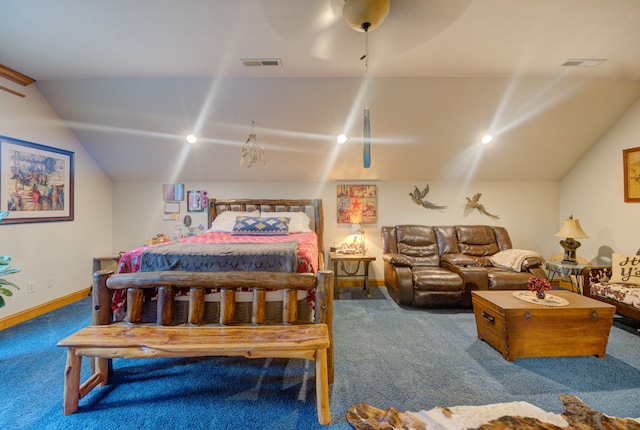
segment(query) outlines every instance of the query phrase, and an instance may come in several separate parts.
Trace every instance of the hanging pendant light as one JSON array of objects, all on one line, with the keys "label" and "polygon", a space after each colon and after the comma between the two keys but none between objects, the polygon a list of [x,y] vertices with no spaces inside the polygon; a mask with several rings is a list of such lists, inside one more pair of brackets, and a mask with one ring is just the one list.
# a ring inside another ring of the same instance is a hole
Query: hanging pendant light
[{"label": "hanging pendant light", "polygon": [[368,35],[369,31],[374,29],[381,24],[389,13],[390,4],[390,0],[346,0],[343,9],[343,16],[348,25],[356,31],[363,31],[365,34],[365,55],[360,58],[365,60],[365,107],[363,111],[363,162],[364,168],[369,168],[371,164],[371,114],[368,103],[369,82],[368,69],[369,56],[368,47]]},{"label": "hanging pendant light", "polygon": [[368,47],[368,26],[365,30],[365,52],[364,56],[365,62],[365,107],[363,111],[363,164],[364,168],[370,168],[371,162],[371,141],[370,118],[370,111],[368,101],[369,84],[368,73],[368,62],[369,58]]}]

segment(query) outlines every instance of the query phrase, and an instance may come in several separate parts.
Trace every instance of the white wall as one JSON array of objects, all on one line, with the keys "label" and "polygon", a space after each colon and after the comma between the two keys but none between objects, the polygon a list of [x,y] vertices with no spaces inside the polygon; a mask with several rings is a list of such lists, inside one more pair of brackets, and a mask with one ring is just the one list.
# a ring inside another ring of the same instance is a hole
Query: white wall
[{"label": "white wall", "polygon": [[[438,182],[430,184],[430,191],[426,198],[434,203],[447,206],[444,210],[428,210],[413,203],[409,196],[416,184],[422,189],[427,183],[388,182],[384,183],[369,182],[378,185],[378,224],[365,226],[367,249],[377,258],[370,276],[374,279],[383,279],[380,226],[402,224],[446,225],[463,224],[484,224],[505,226],[510,233],[514,247],[535,250],[547,258],[561,250],[554,235],[557,231],[558,205],[558,183],[551,182],[496,183],[492,182],[470,183]],[[143,245],[145,240],[159,233],[173,234],[175,222],[162,220],[162,183],[115,183],[114,188],[114,252],[123,251]],[[297,183],[236,182],[232,183],[185,183],[185,190],[196,189],[206,189],[211,198],[322,198],[325,218],[324,242],[326,250],[335,242],[339,243],[349,238],[350,226],[336,223],[336,182],[318,183]],[[475,212],[465,213],[466,197],[481,192],[482,196],[480,201],[491,212],[501,217],[498,221]],[[194,226],[206,222],[206,213],[190,213]],[[183,201],[182,216],[187,214]]]},{"label": "white wall", "polygon": [[583,229],[590,237],[586,239],[581,239],[582,247],[578,249],[578,254],[590,261],[607,262],[601,258],[596,258],[603,253],[606,257],[612,251],[619,253],[635,254],[640,247],[640,233],[638,229],[638,220],[640,220],[640,203],[624,203],[623,149],[640,147],[640,99],[619,120],[560,183],[560,215],[557,221],[558,230],[564,218],[572,214],[579,219]]},{"label": "white wall", "polygon": [[[75,152],[75,221],[20,224],[0,224],[0,255],[9,255],[12,259],[12,267],[21,269],[20,273],[9,275],[7,279],[19,285],[21,289],[12,297],[6,298],[6,306],[0,309],[0,319],[89,287],[91,283],[91,271],[92,257],[112,253],[112,190],[110,181],[40,94],[35,85],[25,88],[19,87],[15,89],[27,95],[21,98],[0,90],[0,135]],[[34,282],[34,294],[27,294],[27,282]],[[47,280],[51,276],[54,280],[54,288],[47,288]]]}]

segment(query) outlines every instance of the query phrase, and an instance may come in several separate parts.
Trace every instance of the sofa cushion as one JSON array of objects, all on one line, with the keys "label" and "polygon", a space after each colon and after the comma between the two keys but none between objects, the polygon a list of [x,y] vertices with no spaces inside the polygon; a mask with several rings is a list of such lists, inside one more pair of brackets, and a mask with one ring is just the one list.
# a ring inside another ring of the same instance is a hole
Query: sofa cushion
[{"label": "sofa cushion", "polygon": [[479,226],[456,226],[456,231],[457,235],[459,252],[462,253],[474,256],[490,256],[498,252],[499,250],[493,228],[489,226]]},{"label": "sofa cushion", "polygon": [[403,254],[412,259],[412,266],[440,266],[440,260],[435,235],[432,228],[427,226],[411,225],[401,225],[396,227],[396,237],[398,254]]},{"label": "sofa cushion", "polygon": [[461,277],[457,274],[449,271],[440,267],[414,267],[412,273],[414,290],[423,291],[462,291],[463,281]]}]

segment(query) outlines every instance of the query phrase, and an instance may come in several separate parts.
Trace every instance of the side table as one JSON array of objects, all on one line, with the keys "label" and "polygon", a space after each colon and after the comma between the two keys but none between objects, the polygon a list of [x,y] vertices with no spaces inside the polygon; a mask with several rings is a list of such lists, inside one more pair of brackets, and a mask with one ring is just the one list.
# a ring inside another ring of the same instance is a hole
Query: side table
[{"label": "side table", "polygon": [[[582,294],[584,282],[583,277],[583,270],[587,265],[582,263],[572,264],[567,264],[560,261],[550,261],[546,263],[546,268],[550,274],[550,281],[553,281],[554,277],[559,274],[568,275],[572,291]],[[574,284],[573,277],[575,277],[575,282]]]},{"label": "side table", "polygon": [[[364,284],[363,289],[365,290],[367,297],[371,297],[368,279],[369,263],[376,260],[376,256],[371,256],[364,254],[345,254],[333,252],[330,252],[330,259],[332,263],[334,274],[334,295],[337,296],[338,292],[338,281],[340,277],[364,277]],[[347,270],[345,266],[345,262],[357,262],[357,266],[355,270],[351,271]],[[360,267],[360,263],[364,263],[363,271],[363,275],[358,275]],[[340,274],[339,267],[342,269],[342,274]]]}]

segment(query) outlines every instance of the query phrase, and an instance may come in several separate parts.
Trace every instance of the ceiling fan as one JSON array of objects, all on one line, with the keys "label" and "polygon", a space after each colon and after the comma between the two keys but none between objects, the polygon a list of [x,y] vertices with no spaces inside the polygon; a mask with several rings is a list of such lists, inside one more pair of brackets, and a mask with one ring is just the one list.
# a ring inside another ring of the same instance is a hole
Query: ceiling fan
[{"label": "ceiling fan", "polygon": [[378,28],[372,26],[370,30],[375,29],[375,51],[377,59],[391,58],[424,43],[443,31],[460,17],[472,0],[282,0],[260,0],[266,18],[274,31],[290,44],[305,47],[310,53],[318,58],[331,61],[357,62],[362,51],[362,38],[355,34],[343,12],[344,8],[356,11],[360,8],[372,9],[388,5],[388,14],[377,24]]}]

